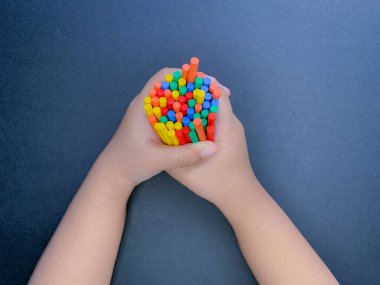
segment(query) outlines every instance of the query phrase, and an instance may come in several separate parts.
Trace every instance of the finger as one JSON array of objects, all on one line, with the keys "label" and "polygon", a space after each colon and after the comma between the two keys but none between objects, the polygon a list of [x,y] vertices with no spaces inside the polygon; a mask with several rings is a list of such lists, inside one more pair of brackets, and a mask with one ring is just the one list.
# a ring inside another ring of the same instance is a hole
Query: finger
[{"label": "finger", "polygon": [[196,143],[192,143],[176,147],[163,145],[158,145],[156,153],[159,155],[159,161],[161,161],[164,169],[167,170],[185,166],[191,165],[206,159],[212,156],[217,152],[217,148],[216,144],[210,141],[203,141]]},{"label": "finger", "polygon": [[223,93],[223,90],[225,94],[229,97],[231,94],[231,93],[230,89],[225,86],[218,81],[218,80],[214,78],[215,81],[217,85],[222,91]]},{"label": "finger", "polygon": [[234,120],[234,115],[233,110],[228,94],[226,90],[221,89],[221,95],[219,101],[218,113],[217,114],[216,123],[215,138],[215,142],[219,143],[220,142],[230,135],[231,127]]},{"label": "finger", "polygon": [[218,118],[219,116],[221,120],[229,119],[232,117],[233,113],[233,111],[231,103],[227,92],[226,91],[226,90],[221,89],[221,95],[219,101],[218,114]]}]

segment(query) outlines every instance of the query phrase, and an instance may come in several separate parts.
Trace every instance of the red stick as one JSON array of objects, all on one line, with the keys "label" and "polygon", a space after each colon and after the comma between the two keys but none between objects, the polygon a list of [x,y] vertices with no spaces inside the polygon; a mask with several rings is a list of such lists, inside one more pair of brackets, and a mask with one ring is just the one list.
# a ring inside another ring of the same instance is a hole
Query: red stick
[{"label": "red stick", "polygon": [[215,124],[216,117],[216,113],[209,113],[208,118],[208,125],[210,126]]},{"label": "red stick", "polygon": [[206,127],[207,137],[208,140],[213,141],[214,141],[215,137],[215,127],[212,125],[211,127],[210,125]]},{"label": "red stick", "polygon": [[187,92],[185,96],[186,98],[186,102],[187,102],[191,99],[193,98],[193,93],[191,92]]},{"label": "red stick", "polygon": [[170,98],[168,99],[167,100],[167,107],[170,111],[171,110],[173,109],[173,105],[175,101],[174,98]]},{"label": "red stick", "polygon": [[188,115],[187,114],[188,106],[187,104],[182,104],[180,108],[180,109],[184,116]]},{"label": "red stick", "polygon": [[187,143],[184,133],[180,130],[178,130],[175,132],[181,146],[182,145],[183,145]]},{"label": "red stick", "polygon": [[190,130],[191,129],[187,126],[185,127],[183,127],[182,130],[183,133],[187,142],[190,143],[192,142],[188,134],[189,134]]},{"label": "red stick", "polygon": [[167,107],[163,107],[162,109],[161,107],[161,112],[162,116],[167,116],[168,111],[169,111]]}]

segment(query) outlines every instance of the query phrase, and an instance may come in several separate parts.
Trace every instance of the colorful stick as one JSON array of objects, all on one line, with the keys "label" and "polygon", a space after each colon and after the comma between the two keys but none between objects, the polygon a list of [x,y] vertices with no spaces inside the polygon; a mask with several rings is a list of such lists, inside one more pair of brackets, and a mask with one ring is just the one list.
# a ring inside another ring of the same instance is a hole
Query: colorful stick
[{"label": "colorful stick", "polygon": [[183,64],[182,69],[165,75],[163,81],[159,82],[154,82],[152,88],[144,99],[144,108],[148,121],[164,144],[175,146],[207,140],[215,141],[215,123],[219,106],[219,100],[222,93],[216,82],[202,72],[198,71],[199,63],[199,59],[194,57],[190,59],[190,64]]}]

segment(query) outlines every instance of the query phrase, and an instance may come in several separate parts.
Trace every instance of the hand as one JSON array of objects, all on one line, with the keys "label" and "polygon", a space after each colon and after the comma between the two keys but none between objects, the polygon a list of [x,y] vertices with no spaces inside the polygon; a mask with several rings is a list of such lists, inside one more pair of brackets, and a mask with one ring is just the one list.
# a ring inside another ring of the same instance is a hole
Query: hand
[{"label": "hand", "polygon": [[144,109],[144,97],[149,96],[149,89],[153,88],[153,83],[157,81],[162,81],[165,75],[176,70],[172,68],[164,68],[154,75],[147,83],[138,96],[136,96],[130,104],[126,113],[118,129],[112,139],[106,147],[96,163],[101,165],[103,170],[107,171],[112,174],[110,180],[116,181],[118,187],[130,186],[130,189],[141,182],[148,179],[162,171],[178,168],[199,162],[214,154],[217,150],[216,144],[209,141],[175,147],[164,145],[159,139],[151,127],[146,117]]},{"label": "hand", "polygon": [[189,166],[174,168],[167,171],[171,176],[200,196],[215,204],[227,203],[232,200],[235,196],[246,189],[246,187],[239,187],[244,183],[256,180],[251,167],[248,154],[243,126],[233,113],[229,97],[231,91],[216,81],[219,87],[222,91],[216,123],[215,133],[215,142],[218,147],[218,152],[206,161],[202,161]]}]

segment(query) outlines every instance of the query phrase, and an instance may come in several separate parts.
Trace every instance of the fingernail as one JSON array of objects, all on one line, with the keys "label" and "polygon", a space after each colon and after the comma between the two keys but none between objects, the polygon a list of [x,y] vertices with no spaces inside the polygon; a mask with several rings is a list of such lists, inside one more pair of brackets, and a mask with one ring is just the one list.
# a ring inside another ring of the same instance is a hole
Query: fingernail
[{"label": "fingernail", "polygon": [[203,158],[207,158],[211,156],[216,153],[217,149],[215,145],[211,144],[212,145],[209,145],[203,148],[200,152],[200,156]]}]

